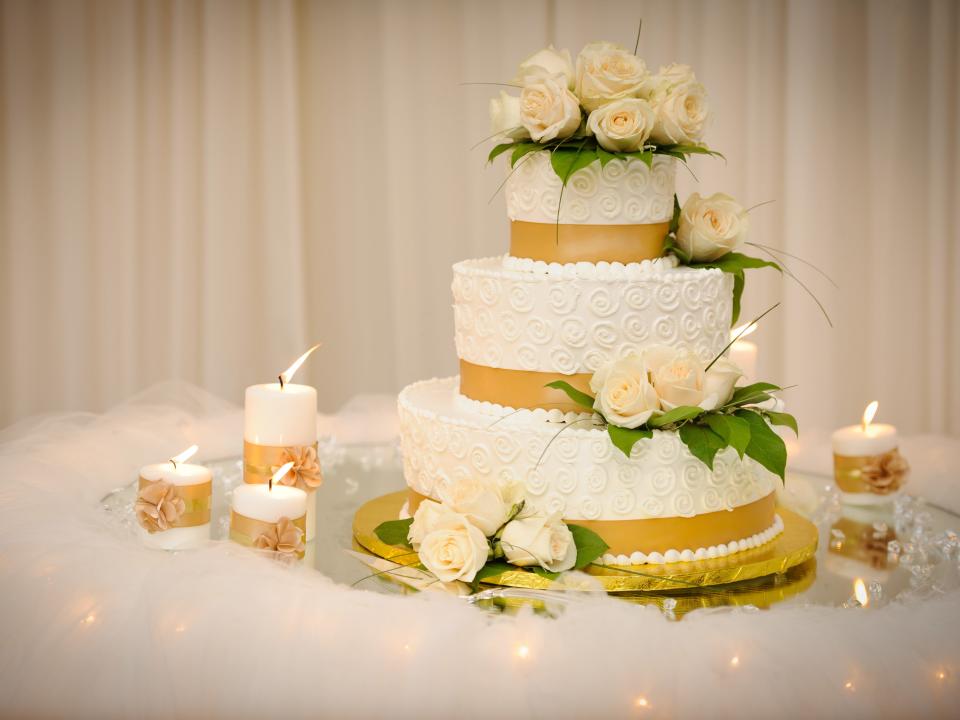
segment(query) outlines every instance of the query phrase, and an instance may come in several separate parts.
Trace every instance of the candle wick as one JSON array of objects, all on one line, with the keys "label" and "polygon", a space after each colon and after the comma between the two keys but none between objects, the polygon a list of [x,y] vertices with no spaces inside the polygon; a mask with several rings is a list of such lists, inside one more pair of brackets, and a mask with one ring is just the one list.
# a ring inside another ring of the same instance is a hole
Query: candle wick
[{"label": "candle wick", "polygon": [[280,374],[278,377],[281,391],[284,389],[284,381],[283,374]]},{"label": "candle wick", "polygon": [[176,460],[171,458],[169,461],[173,466],[174,470],[178,469],[177,468]]}]

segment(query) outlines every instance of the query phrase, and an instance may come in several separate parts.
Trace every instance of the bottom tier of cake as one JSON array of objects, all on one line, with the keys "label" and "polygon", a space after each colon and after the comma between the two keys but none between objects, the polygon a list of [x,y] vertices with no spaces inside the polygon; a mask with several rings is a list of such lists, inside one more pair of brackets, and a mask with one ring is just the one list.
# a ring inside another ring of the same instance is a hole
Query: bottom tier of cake
[{"label": "bottom tier of cake", "polygon": [[611,564],[663,563],[724,556],[768,542],[783,528],[775,514],[774,493],[780,479],[755,462],[729,448],[717,454],[712,471],[690,453],[676,433],[655,431],[653,437],[637,442],[629,459],[612,444],[605,429],[588,417],[571,422],[556,422],[555,414],[540,411],[481,408],[460,396],[458,377],[415,383],[400,392],[399,409],[404,472],[413,504],[424,497],[437,499],[440,486],[463,478],[482,476],[498,482],[523,482],[528,504],[596,531],[611,548],[603,560]]}]

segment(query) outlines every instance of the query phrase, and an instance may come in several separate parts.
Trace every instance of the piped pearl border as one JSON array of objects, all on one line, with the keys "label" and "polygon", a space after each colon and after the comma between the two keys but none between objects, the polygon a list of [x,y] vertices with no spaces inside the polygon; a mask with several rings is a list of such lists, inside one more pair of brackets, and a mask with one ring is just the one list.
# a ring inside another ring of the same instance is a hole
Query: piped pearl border
[{"label": "piped pearl border", "polygon": [[779,515],[775,515],[775,520],[772,526],[766,530],[747,538],[707,548],[702,547],[696,550],[685,549],[681,551],[670,549],[664,553],[654,552],[648,555],[638,551],[628,556],[624,554],[619,555],[607,554],[602,556],[601,561],[606,565],[632,565],[654,564],[659,565],[680,562],[687,562],[724,557],[742,551],[760,546],[772,540],[782,532],[784,528],[783,522]]},{"label": "piped pearl border", "polygon": [[538,421],[553,423],[570,423],[581,420],[596,418],[596,424],[602,424],[601,416],[588,412],[564,412],[556,408],[550,409],[539,408],[531,409],[518,409],[486,401],[479,401],[458,393],[455,397],[455,403],[458,408],[466,412],[473,412],[494,417],[504,417],[510,415],[516,415],[522,418],[531,418]]},{"label": "piped pearl border", "polygon": [[571,279],[606,280],[643,280],[672,277],[684,277],[686,273],[702,272],[701,269],[681,267],[675,257],[669,256],[627,264],[602,261],[595,263],[586,262],[570,263],[548,263],[543,261],[504,255],[502,261],[502,266],[504,270],[522,273],[549,274]]}]

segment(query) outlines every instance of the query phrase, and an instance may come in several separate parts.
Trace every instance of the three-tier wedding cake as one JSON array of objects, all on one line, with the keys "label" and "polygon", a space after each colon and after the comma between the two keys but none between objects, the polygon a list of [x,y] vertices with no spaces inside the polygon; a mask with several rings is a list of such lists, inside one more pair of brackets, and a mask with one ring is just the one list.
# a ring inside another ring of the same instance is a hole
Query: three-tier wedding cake
[{"label": "three-tier wedding cake", "polygon": [[735,252],[746,230],[747,214],[726,195],[693,196],[681,207],[675,199],[676,168],[690,153],[708,152],[700,137],[707,118],[706,95],[688,67],[671,65],[652,75],[637,56],[606,42],[586,46],[574,65],[568,53],[547,48],[524,62],[518,75],[519,98],[504,94],[491,105],[495,128],[505,139],[490,155],[509,153],[511,171],[504,187],[510,230],[508,254],[453,265],[455,337],[461,375],[411,384],[399,394],[402,453],[412,515],[426,498],[455,505],[480,484],[522,489],[527,508],[591,529],[610,547],[598,562],[620,565],[656,564],[721,557],[766,543],[783,529],[773,502],[782,471],[779,438],[768,426],[793,422],[769,404],[774,386],[764,383],[736,386],[742,372],[725,357],[743,285],[743,269],[765,264]]}]

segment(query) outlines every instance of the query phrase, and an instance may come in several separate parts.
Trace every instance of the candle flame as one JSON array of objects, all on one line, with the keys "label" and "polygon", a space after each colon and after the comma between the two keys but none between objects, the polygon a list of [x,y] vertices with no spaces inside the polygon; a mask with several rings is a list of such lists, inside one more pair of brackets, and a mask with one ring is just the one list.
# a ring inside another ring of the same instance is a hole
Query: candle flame
[{"label": "candle flame", "polygon": [[862,607],[867,607],[869,603],[869,596],[864,582],[861,578],[857,578],[854,583],[854,594],[857,601]]},{"label": "candle flame", "polygon": [[278,469],[270,479],[269,488],[272,491],[273,484],[279,484],[281,480],[290,470],[295,465],[292,461],[285,464]]},{"label": "candle flame", "polygon": [[862,427],[865,432],[867,428],[870,425],[876,414],[878,409],[879,402],[875,400],[870,403],[866,407],[862,417]]},{"label": "candle flame", "polygon": [[179,454],[169,459],[169,462],[176,468],[179,463],[184,463],[194,455],[198,450],[198,445],[194,444]]},{"label": "candle flame", "polygon": [[285,384],[289,383],[295,373],[312,353],[320,347],[320,342],[309,349],[296,360],[283,372],[279,376],[281,390]]},{"label": "candle flame", "polygon": [[752,322],[737,327],[731,330],[730,335],[731,341],[745,337],[751,334],[757,330],[758,324],[757,322]]}]

